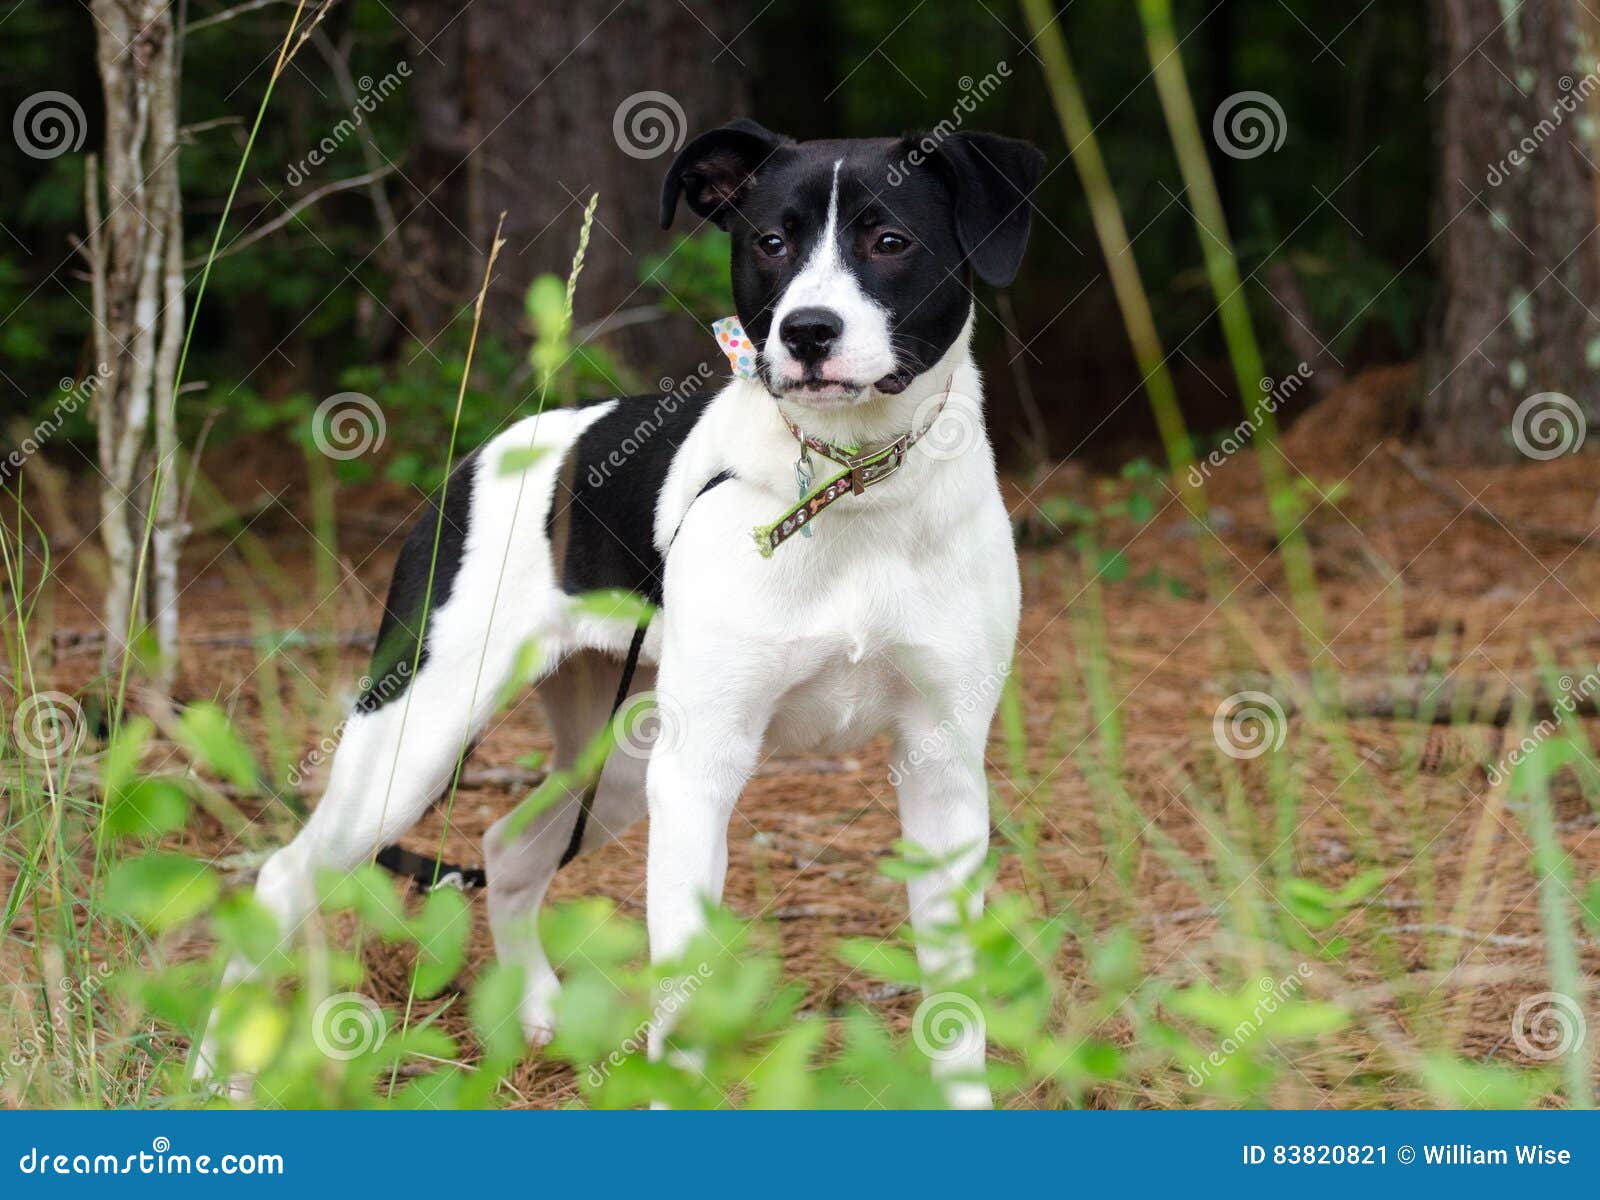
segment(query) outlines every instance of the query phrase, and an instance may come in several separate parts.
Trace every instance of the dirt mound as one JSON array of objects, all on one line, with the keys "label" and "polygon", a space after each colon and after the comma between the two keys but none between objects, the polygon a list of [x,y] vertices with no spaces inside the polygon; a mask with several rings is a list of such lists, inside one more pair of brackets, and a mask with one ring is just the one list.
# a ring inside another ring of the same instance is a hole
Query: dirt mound
[{"label": "dirt mound", "polygon": [[1356,462],[1375,444],[1404,435],[1418,385],[1417,364],[1408,363],[1372,368],[1341,384],[1334,392],[1307,410],[1283,435],[1283,446],[1290,459],[1297,462],[1308,459]]}]

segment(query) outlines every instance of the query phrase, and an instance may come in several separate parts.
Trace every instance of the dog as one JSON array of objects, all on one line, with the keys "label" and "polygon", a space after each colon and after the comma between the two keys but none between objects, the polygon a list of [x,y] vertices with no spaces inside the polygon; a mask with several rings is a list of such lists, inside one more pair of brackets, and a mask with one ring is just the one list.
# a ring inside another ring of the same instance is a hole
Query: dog
[{"label": "dog", "polygon": [[[485,838],[489,917],[498,956],[526,972],[519,1017],[530,1040],[549,1040],[558,980],[538,940],[534,918],[558,866],[613,839],[648,812],[647,925],[654,958],[679,956],[724,890],[729,822],[744,786],[766,753],[838,754],[889,732],[903,835],[940,865],[908,882],[910,917],[928,977],[953,980],[970,968],[970,954],[944,937],[988,852],[989,816],[983,749],[1014,649],[1021,597],[1016,551],[983,423],[980,379],[972,356],[976,281],[1006,286],[1023,258],[1043,155],[1023,141],[974,131],[924,138],[794,141],[742,118],[693,138],[675,157],[662,185],[661,227],[670,228],[681,205],[730,234],[736,321],[722,335],[736,376],[712,395],[617,398],[520,420],[463,460],[406,540],[395,567],[367,688],[345,727],[321,801],[300,833],[263,864],[255,891],[287,935],[314,905],[313,872],[351,869],[403,835],[439,796],[534,647],[536,686],[554,737],[552,768],[569,768],[617,709],[619,685],[654,697],[659,727],[649,747],[613,749],[592,789],[576,788],[512,835],[503,817]],[[934,1064],[954,1105],[988,1106],[982,1032]],[[605,588],[635,593],[654,606],[646,623],[573,600]]]}]

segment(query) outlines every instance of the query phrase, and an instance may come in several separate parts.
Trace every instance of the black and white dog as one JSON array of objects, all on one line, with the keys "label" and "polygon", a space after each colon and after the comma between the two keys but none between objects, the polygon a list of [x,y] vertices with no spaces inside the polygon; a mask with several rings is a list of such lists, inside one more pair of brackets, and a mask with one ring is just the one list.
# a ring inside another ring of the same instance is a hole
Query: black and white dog
[{"label": "black and white dog", "polygon": [[[742,329],[723,339],[751,367],[708,398],[634,397],[546,413],[517,423],[465,460],[406,542],[394,571],[372,677],[342,736],[324,796],[301,833],[262,867],[256,894],[290,932],[313,904],[313,872],[353,867],[406,832],[447,787],[459,757],[484,728],[530,644],[541,662],[537,684],[554,736],[553,765],[565,768],[611,716],[626,652],[640,663],[633,691],[652,691],[661,722],[647,752],[625,744],[611,754],[592,797],[575,792],[509,839],[499,822],[485,840],[489,914],[498,954],[527,972],[521,1019],[530,1038],[548,1038],[558,982],[535,933],[536,911],[560,863],[609,841],[649,812],[648,929],[655,957],[678,955],[723,891],[730,814],[765,753],[839,753],[887,730],[893,737],[899,809],[906,839],[948,864],[909,883],[911,923],[925,936],[956,918],[954,894],[986,855],[989,821],[983,750],[1018,624],[1020,576],[984,424],[973,354],[974,276],[993,286],[1010,282],[1023,254],[1042,155],[1024,142],[972,131],[931,138],[796,142],[742,119],[693,139],[671,163],[661,198],[662,227],[671,226],[680,201],[731,234],[733,293]],[[940,1065],[955,1103],[987,1104],[982,1037]],[[634,617],[610,618],[573,598],[600,589],[629,589],[659,606],[636,644]],[[929,937],[919,953],[931,978],[957,978],[965,955]]]}]

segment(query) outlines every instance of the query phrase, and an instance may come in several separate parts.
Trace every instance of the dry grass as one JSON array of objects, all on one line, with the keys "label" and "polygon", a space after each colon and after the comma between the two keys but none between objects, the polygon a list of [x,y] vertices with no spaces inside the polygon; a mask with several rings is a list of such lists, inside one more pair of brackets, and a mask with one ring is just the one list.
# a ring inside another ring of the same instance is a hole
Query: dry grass
[{"label": "dry grass", "polygon": [[[1240,803],[1217,809],[1193,783],[1219,774],[1210,721],[1237,670],[1312,666],[1274,554],[1253,459],[1242,454],[1214,474],[1210,487],[1236,589],[1220,608],[1207,598],[1195,539],[1174,502],[1145,527],[1119,530],[1133,565],[1130,581],[1106,586],[1108,652],[1123,731],[1126,781],[1147,835],[1160,834],[1213,878],[1226,877],[1208,822],[1222,826],[1260,862],[1273,856],[1277,767],[1289,772],[1304,798],[1288,852],[1296,873],[1335,886],[1376,865],[1386,876],[1375,902],[1353,911],[1339,928],[1356,948],[1338,962],[1319,963],[1313,985],[1372,1016],[1362,1029],[1290,1062],[1274,1100],[1293,1105],[1415,1103],[1373,1028],[1452,1042],[1460,1054],[1520,1062],[1509,1020],[1520,998],[1548,987],[1530,843],[1520,817],[1487,784],[1482,764],[1500,755],[1506,731],[1486,726],[1434,727],[1354,718],[1346,735],[1373,783],[1355,785],[1328,741],[1296,717],[1276,768],[1263,759],[1238,768]],[[1306,417],[1286,441],[1292,463],[1323,486],[1343,482],[1343,498],[1307,518],[1327,620],[1327,662],[1343,674],[1419,671],[1438,654],[1455,671],[1517,678],[1537,665],[1536,648],[1567,667],[1600,660],[1600,549],[1542,546],[1453,512],[1378,445],[1408,377],[1393,373],[1357,381],[1350,396]],[[1074,622],[1084,581],[1077,554],[1065,543],[1024,554],[1025,608],[1018,661],[1032,790],[1013,785],[998,732],[992,754],[996,813],[1034,811],[1041,821],[1036,878],[1006,857],[1001,883],[1068,906],[1090,930],[1129,921],[1144,939],[1146,971],[1179,984],[1212,976],[1230,947],[1224,921],[1175,871],[1153,835],[1137,841],[1131,897],[1117,883],[1082,755],[1096,723],[1081,695],[1085,650]],[[904,894],[876,869],[899,832],[882,741],[841,762],[767,761],[734,818],[727,903],[763,921],[791,976],[805,982],[816,1009],[864,999],[908,1021],[914,1002],[851,972],[831,949],[840,935],[891,936],[904,918]],[[417,499],[376,484],[341,496],[344,583],[306,628],[371,629],[399,538],[377,534]],[[1593,459],[1572,456],[1552,462],[1450,474],[1509,521],[1586,530],[1595,527]],[[238,543],[219,535],[196,538],[188,550],[184,634],[191,638],[252,628]],[[265,739],[258,654],[248,647],[196,646],[185,659],[178,694],[220,698],[259,746]],[[93,630],[94,577],[85,548],[59,561],[50,613],[60,646],[45,683],[68,691],[89,682],[94,656],[70,646],[72,635]],[[642,826],[560,874],[552,898],[607,894],[627,913],[643,914],[645,833]],[[307,517],[295,504],[269,509],[251,526],[289,584],[268,599],[272,622],[288,628],[308,617],[289,597],[312,595]],[[297,653],[280,675],[281,697],[301,749],[323,736],[303,710],[305,689],[347,691],[366,666],[358,648],[337,654],[337,678],[316,678],[316,652]],[[1600,868],[1593,809],[1570,779],[1554,795],[1560,838],[1580,885]],[[473,764],[506,766],[549,742],[532,698],[510,710],[480,746]],[[454,807],[447,857],[478,862],[481,833],[516,797],[496,788],[461,792]],[[257,490],[298,495],[292,470],[262,448],[235,458],[230,499],[246,505]],[[522,1104],[544,1108],[578,1098],[571,1070],[532,1056],[510,1080]],[[371,994],[403,1009],[408,985],[405,960],[376,945],[365,950]],[[196,813],[184,849],[214,859],[242,848],[212,818]],[[1178,1103],[1170,1080],[1126,1081],[1100,1098],[1123,1105]],[[1155,566],[1189,584],[1187,599],[1140,588],[1131,581]],[[467,974],[493,956],[479,898]],[[436,809],[406,842],[431,854],[444,830]],[[420,1006],[465,1036],[466,1020],[450,996]],[[1071,938],[1061,962],[1068,1006],[1083,971]],[[1093,496],[1095,480],[1063,471],[1044,486]],[[1256,871],[1235,892],[1255,896],[1268,873]],[[1584,969],[1600,966],[1596,943],[1581,942]],[[1022,487],[1007,482],[1016,511],[1029,509]],[[281,815],[263,814],[266,828],[285,829]],[[1269,647],[1281,663],[1249,657]]]}]

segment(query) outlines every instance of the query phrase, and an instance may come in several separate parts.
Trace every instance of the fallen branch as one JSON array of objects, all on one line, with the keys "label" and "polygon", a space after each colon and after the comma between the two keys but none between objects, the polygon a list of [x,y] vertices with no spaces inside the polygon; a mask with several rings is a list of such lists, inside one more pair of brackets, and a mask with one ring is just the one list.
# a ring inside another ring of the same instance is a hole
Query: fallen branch
[{"label": "fallen branch", "polygon": [[1453,724],[1457,713],[1465,713],[1472,723],[1505,726],[1524,710],[1531,719],[1547,719],[1559,712],[1600,714],[1600,686],[1574,691],[1580,671],[1563,671],[1551,682],[1541,675],[1525,674],[1519,677],[1435,675],[1407,676],[1341,675],[1336,682],[1337,692],[1330,694],[1305,674],[1288,679],[1251,673],[1233,677],[1227,685],[1235,691],[1259,691],[1274,697],[1288,716],[1305,711],[1312,697],[1323,707],[1343,715],[1419,721],[1425,712],[1432,724]]},{"label": "fallen branch", "polygon": [[1600,541],[1594,540],[1595,530],[1582,531],[1532,524],[1507,517],[1465,493],[1456,486],[1441,479],[1422,463],[1416,454],[1407,447],[1384,443],[1385,452],[1433,494],[1455,510],[1487,524],[1491,524],[1521,540],[1551,541],[1581,549],[1600,551]]},{"label": "fallen branch", "polygon": [[[180,644],[219,647],[258,647],[266,644],[280,649],[289,647],[304,648],[335,646],[370,646],[375,635],[371,629],[338,631],[332,634],[304,633],[294,630],[282,630],[254,633],[189,635],[179,639]],[[57,655],[96,651],[105,643],[105,630],[55,630],[52,635],[52,648]]]},{"label": "fallen branch", "polygon": [[[1430,934],[1441,935],[1503,948],[1543,948],[1547,945],[1545,938],[1474,930],[1447,924],[1410,923],[1388,927],[1381,932],[1392,935],[1411,935]],[[1600,943],[1591,938],[1579,937],[1575,939],[1580,946],[1591,949],[1600,948]]]}]

